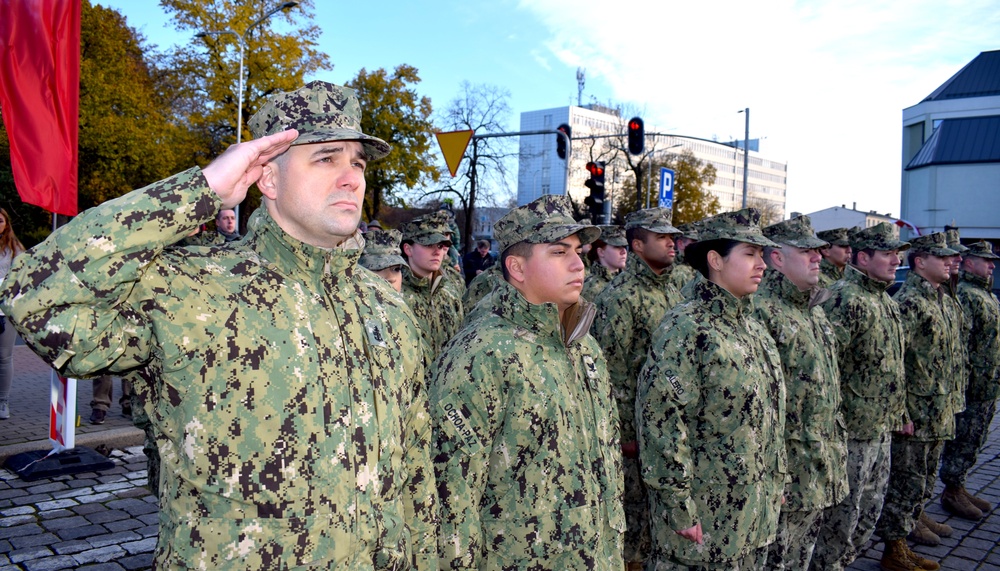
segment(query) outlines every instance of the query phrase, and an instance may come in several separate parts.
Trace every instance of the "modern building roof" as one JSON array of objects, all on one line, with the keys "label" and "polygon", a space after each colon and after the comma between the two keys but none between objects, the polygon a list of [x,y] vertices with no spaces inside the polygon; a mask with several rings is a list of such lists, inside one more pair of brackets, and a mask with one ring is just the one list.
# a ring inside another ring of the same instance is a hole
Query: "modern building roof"
[{"label": "modern building roof", "polygon": [[981,53],[926,98],[924,101],[938,101],[952,99],[1000,95],[1000,50],[981,52]]},{"label": "modern building roof", "polygon": [[[973,117],[942,120],[940,124],[905,168],[909,170],[932,165],[955,164],[986,163],[1000,162],[1000,115]],[[1000,69],[997,69],[997,79],[1000,84]]]}]

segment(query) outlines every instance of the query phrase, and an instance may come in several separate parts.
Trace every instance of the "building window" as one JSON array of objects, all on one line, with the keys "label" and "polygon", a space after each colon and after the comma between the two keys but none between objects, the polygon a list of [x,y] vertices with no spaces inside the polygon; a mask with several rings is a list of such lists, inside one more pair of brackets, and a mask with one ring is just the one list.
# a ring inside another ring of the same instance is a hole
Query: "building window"
[{"label": "building window", "polygon": [[543,119],[542,120],[543,125],[546,127],[552,127],[552,116],[550,113],[549,115],[545,115]]}]

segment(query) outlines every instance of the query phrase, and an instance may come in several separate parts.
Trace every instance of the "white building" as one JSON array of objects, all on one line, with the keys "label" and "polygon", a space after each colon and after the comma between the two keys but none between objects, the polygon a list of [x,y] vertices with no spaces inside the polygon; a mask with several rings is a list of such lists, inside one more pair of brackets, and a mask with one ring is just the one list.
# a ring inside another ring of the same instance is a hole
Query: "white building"
[{"label": "white building", "polygon": [[893,225],[894,234],[898,239],[899,229],[895,224],[896,219],[892,217],[891,213],[881,214],[874,211],[862,211],[856,209],[856,202],[849,208],[844,205],[832,207],[807,214],[815,231],[820,231],[838,228],[852,228],[856,226],[862,228],[869,228],[882,222],[886,222]]},{"label": "white building", "polygon": [[923,234],[944,230],[944,225],[959,226],[964,241],[971,239],[1000,239],[1000,50],[981,53],[920,103],[903,110],[903,132],[901,192],[901,217],[917,226]]},{"label": "white building", "polygon": [[[567,178],[566,162],[556,156],[556,134],[520,136],[517,201],[521,206],[545,194],[566,194],[568,177],[569,194],[580,202],[587,193],[584,183],[589,176],[585,164],[597,155],[609,139],[574,140]],[[651,144],[667,152],[680,153],[689,148],[697,159],[715,165],[717,180],[708,190],[718,197],[722,211],[739,209],[742,205],[743,149],[730,144],[671,135],[656,137],[649,135],[658,131],[654,126],[646,124],[647,150]],[[583,107],[569,106],[521,113],[520,131],[552,130],[565,123],[571,127],[573,138],[624,133],[627,119],[620,116],[618,111],[595,105]],[[751,146],[749,161],[748,194],[750,206],[771,207],[780,220],[784,218],[787,186],[787,164],[763,157]],[[614,200],[616,193],[636,191],[633,185],[626,186],[626,168],[622,159],[606,164],[606,191],[609,201]]]}]

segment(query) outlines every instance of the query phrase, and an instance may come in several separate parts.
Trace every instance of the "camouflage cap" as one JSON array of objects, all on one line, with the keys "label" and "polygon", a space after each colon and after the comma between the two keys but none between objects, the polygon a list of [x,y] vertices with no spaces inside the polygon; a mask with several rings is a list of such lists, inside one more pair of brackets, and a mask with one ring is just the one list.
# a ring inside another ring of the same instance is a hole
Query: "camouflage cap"
[{"label": "camouflage cap", "polygon": [[677,227],[683,237],[686,238],[697,241],[699,238],[698,230],[700,226],[700,221],[698,222],[691,222],[679,225]]},{"label": "camouflage cap", "polygon": [[910,244],[897,238],[894,231],[894,227],[888,223],[882,222],[869,228],[861,229],[853,233],[849,230],[848,235],[852,249],[857,250],[869,249],[879,251],[886,251],[895,250],[904,251],[910,248]]},{"label": "camouflage cap", "polygon": [[376,229],[381,230],[383,229],[381,222],[376,219],[371,220],[367,225],[370,230],[372,229]]},{"label": "camouflage cap", "polygon": [[365,235],[365,245],[358,263],[369,270],[376,271],[396,266],[408,266],[407,262],[400,254],[400,244],[402,236],[401,232],[397,230],[373,230]]},{"label": "camouflage cap", "polygon": [[948,248],[954,250],[960,254],[963,254],[968,251],[967,247],[961,244],[959,230],[957,229],[950,229],[945,232],[946,236],[946,241]]},{"label": "camouflage cap", "polygon": [[369,159],[374,160],[384,157],[391,151],[386,141],[361,133],[361,111],[357,97],[353,89],[316,80],[294,91],[279,93],[270,97],[262,107],[251,118],[248,125],[255,139],[293,128],[300,133],[292,144],[298,145],[340,140],[360,141]]},{"label": "camouflage cap", "polygon": [[699,232],[699,242],[721,239],[725,239],[748,243],[760,246],[781,248],[781,246],[765,237],[760,228],[760,212],[753,208],[748,208],[737,211],[722,213],[703,220]]},{"label": "camouflage cap", "polygon": [[671,225],[672,217],[672,210],[668,208],[657,208],[639,210],[628,214],[625,219],[625,229],[642,228],[649,231],[664,234],[681,234],[680,230]]},{"label": "camouflage cap", "polygon": [[763,228],[763,234],[768,238],[781,244],[786,244],[797,248],[808,249],[814,249],[826,247],[829,243],[816,237],[812,227],[810,217],[803,215]]},{"label": "camouflage cap", "polygon": [[572,208],[568,197],[561,195],[545,195],[527,204],[515,208],[499,219],[494,225],[494,237],[499,243],[501,252],[517,243],[524,241],[534,244],[550,243],[575,234],[579,236],[581,244],[591,243],[600,237],[601,232],[600,228],[587,224],[580,224],[572,218]]},{"label": "camouflage cap", "polygon": [[442,243],[447,243],[450,247],[451,241],[449,238],[450,230],[446,222],[439,216],[433,214],[429,214],[415,218],[400,227],[403,241],[412,242],[423,245],[432,245]]},{"label": "camouflage cap", "polygon": [[611,246],[626,247],[627,245],[624,228],[622,226],[614,225],[601,225],[598,226],[601,230],[600,240]]},{"label": "camouflage cap", "polygon": [[825,241],[832,246],[840,246],[849,247],[850,243],[848,237],[849,230],[846,228],[835,228],[817,232],[817,237],[821,240]]},{"label": "camouflage cap", "polygon": [[963,255],[968,256],[973,256],[988,259],[1000,259],[1000,256],[994,255],[992,243],[985,241],[980,241],[968,245],[967,252]]},{"label": "camouflage cap", "polygon": [[910,240],[910,244],[913,252],[925,252],[937,257],[945,257],[958,255],[958,251],[948,248],[946,233],[942,232],[936,232],[926,235],[917,237]]}]

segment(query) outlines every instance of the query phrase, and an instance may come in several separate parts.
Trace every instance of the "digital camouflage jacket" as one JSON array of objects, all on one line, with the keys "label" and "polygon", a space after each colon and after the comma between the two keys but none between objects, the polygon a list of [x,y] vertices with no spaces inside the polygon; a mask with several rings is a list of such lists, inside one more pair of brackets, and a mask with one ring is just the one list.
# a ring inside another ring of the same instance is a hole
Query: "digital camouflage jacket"
[{"label": "digital camouflage jacket", "polygon": [[432,402],[434,462],[442,511],[440,543],[441,569],[516,570],[526,569],[619,571],[623,568],[622,549],[624,518],[621,499],[623,488],[616,410],[601,351],[588,332],[593,309],[585,300],[569,309],[565,325],[561,325],[555,304],[530,305],[515,288],[501,280],[489,298],[494,304],[446,345],[429,376],[429,397]]},{"label": "digital camouflage jacket", "polygon": [[862,440],[875,440],[888,431],[899,430],[910,421],[906,405],[906,390],[903,366],[903,351],[904,343],[898,305],[884,292],[889,284],[870,277],[849,265],[843,278],[830,288],[832,296],[821,304],[837,336],[838,364],[840,375],[843,416],[847,426],[849,439]]},{"label": "digital camouflage jacket", "polygon": [[968,355],[968,384],[966,390],[966,402],[991,402],[997,399],[1000,388],[1000,303],[990,289],[988,280],[963,271],[958,289],[958,297],[962,306],[966,328],[966,336],[964,341]]},{"label": "digital camouflage jacket", "polygon": [[585,281],[581,295],[585,299],[591,302],[595,301],[597,297],[611,281],[615,274],[608,268],[599,263],[595,263],[590,266],[590,270]]},{"label": "digital camouflage jacket", "polygon": [[781,509],[791,511],[814,511],[838,504],[848,493],[846,427],[841,414],[840,384],[835,334],[822,309],[810,303],[810,291],[802,292],[780,272],[769,269],[754,299],[754,315],[769,332],[776,343],[781,360],[786,391],[785,442],[789,483],[785,489],[785,503]]},{"label": "digital camouflage jacket", "polygon": [[[652,562],[674,559],[693,566],[709,562],[721,565],[775,541],[781,498],[786,479],[784,435],[785,389],[777,347],[765,328],[753,318],[750,298],[739,300],[712,282],[703,279],[694,286],[693,298],[670,310],[654,333],[649,355],[640,374],[635,408],[643,479],[649,491],[653,545]],[[701,546],[675,533],[701,522],[705,542]]]},{"label": "digital camouflage jacket", "polygon": [[471,312],[478,302],[496,287],[496,281],[503,279],[499,261],[482,273],[478,275],[470,282],[462,299],[463,307],[466,312]]},{"label": "digital camouflage jacket", "polygon": [[819,287],[824,288],[829,288],[835,283],[844,278],[844,271],[839,268],[825,258],[823,258],[820,263],[820,276]]},{"label": "digital camouflage jacket", "polygon": [[86,211],[17,261],[3,293],[3,306],[33,349],[66,376],[127,375],[138,370],[153,384],[141,388],[162,461],[159,534],[154,566],[160,568],[286,569],[292,567],[362,570],[407,568],[410,563],[411,539],[419,569],[436,569],[436,505],[428,445],[430,427],[416,325],[401,298],[383,279],[356,265],[363,242],[358,233],[345,247],[329,250],[309,246],[286,235],[262,207],[251,217],[249,235],[224,247],[168,247],[214,216],[221,205],[197,167]]},{"label": "digital camouflage jacket", "polygon": [[625,269],[613,278],[596,301],[597,313],[594,322],[594,336],[603,350],[608,362],[608,368],[619,410],[622,442],[631,442],[636,440],[634,417],[636,382],[639,372],[646,358],[652,334],[668,310],[681,301],[681,293],[670,284],[671,274],[670,267],[658,276],[638,255],[630,254]]},{"label": "digital camouflage jacket", "polygon": [[902,321],[905,344],[904,362],[907,396],[907,411],[914,424],[914,436],[900,436],[919,441],[951,440],[955,434],[954,415],[964,409],[964,394],[966,378],[964,371],[964,349],[960,344],[963,338],[960,305],[943,287],[935,288],[926,280],[911,270],[903,285],[893,298],[898,303]]},{"label": "digital camouflage jacket", "polygon": [[446,285],[447,277],[438,271],[431,276],[420,279],[404,268],[402,295],[415,316],[425,344],[431,351],[427,362],[432,362],[443,346],[458,330],[464,315],[461,299],[453,294],[451,288]]}]

